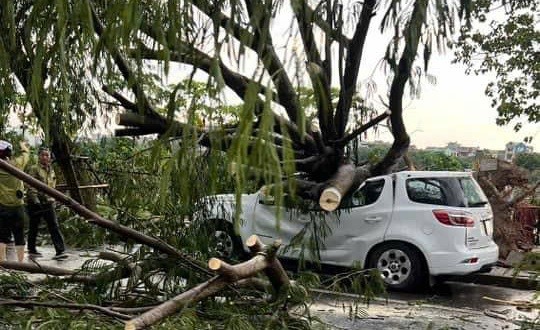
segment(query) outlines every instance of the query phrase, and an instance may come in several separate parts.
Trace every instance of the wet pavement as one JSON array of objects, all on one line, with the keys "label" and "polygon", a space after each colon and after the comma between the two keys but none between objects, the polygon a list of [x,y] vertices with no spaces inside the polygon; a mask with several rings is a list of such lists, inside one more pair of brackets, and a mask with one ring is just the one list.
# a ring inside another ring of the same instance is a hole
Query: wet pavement
[{"label": "wet pavement", "polygon": [[531,301],[535,295],[535,291],[527,290],[520,290],[508,288],[477,284],[473,284],[456,282],[445,282],[432,289],[427,293],[418,294],[402,293],[390,293],[391,298],[409,302],[414,301],[423,301],[423,302],[456,308],[470,308],[480,310],[488,308],[498,307],[500,305],[483,297],[488,297],[500,300],[509,301]]},{"label": "wet pavement", "polygon": [[[532,320],[537,319],[537,324],[526,329],[540,329],[540,323],[538,310],[521,310],[510,303],[518,301],[532,301],[538,292],[534,290],[519,290],[510,288],[458,282],[447,282],[438,285],[428,292],[420,293],[404,293],[390,292],[387,298],[378,298],[367,305],[362,302],[355,305],[354,301],[360,301],[358,296],[347,294],[337,294],[327,291],[314,291],[315,303],[310,306],[311,312],[325,323],[331,329],[430,329],[459,329],[463,330],[484,329],[520,329],[522,320]],[[24,261],[34,261],[44,265],[56,266],[68,269],[76,269],[81,267],[86,260],[97,256],[99,250],[67,250],[68,258],[64,260],[55,260],[51,258],[55,255],[53,247],[44,246],[39,249],[43,257],[36,259],[28,259]],[[502,301],[504,303],[483,299],[488,297]],[[9,253],[13,261],[15,254]]]},{"label": "wet pavement", "polygon": [[[509,303],[497,303],[483,298],[488,297],[503,300],[508,302],[523,301],[532,301],[535,291],[527,291],[481,285],[449,282],[442,285],[444,289],[438,289],[434,292],[417,294],[412,294],[389,292],[387,300],[379,298],[367,305],[362,303],[354,305],[355,295],[338,295],[328,292],[318,292],[316,296],[316,303],[311,306],[312,311],[333,329],[438,329],[459,329],[463,330],[484,329],[521,329],[523,321],[530,322],[536,320],[536,324],[524,329],[540,329],[538,310],[520,310]],[[355,309],[359,312],[352,313]]]}]

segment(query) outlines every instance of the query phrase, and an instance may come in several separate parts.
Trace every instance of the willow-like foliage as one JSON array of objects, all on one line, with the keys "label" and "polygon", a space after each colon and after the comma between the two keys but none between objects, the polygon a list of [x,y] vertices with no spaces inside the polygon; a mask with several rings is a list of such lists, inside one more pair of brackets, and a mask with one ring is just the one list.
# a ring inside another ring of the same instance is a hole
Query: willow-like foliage
[{"label": "willow-like foliage", "polygon": [[[242,193],[265,184],[271,186],[279,210],[286,196],[316,200],[341,167],[351,163],[350,144],[387,117],[395,141],[378,163],[360,166],[349,189],[357,187],[367,176],[388,173],[407,150],[410,141],[403,120],[403,101],[408,93],[417,97],[433,48],[443,48],[452,32],[469,18],[471,0],[366,0],[362,2],[291,0],[236,1],[181,0],[0,0],[0,88],[1,124],[6,124],[6,113],[28,111],[42,130],[44,139],[56,144],[59,151],[68,152],[75,136],[85,129],[106,124],[119,112],[123,127],[116,131],[116,135],[151,136],[153,141],[141,144],[121,142],[134,156],[114,155],[106,143],[100,148],[89,148],[104,161],[101,170],[112,171],[119,162],[123,170],[130,165],[134,171],[109,176],[109,215],[116,220],[188,251],[196,250],[184,229],[190,215],[200,206],[202,196],[234,191],[238,200]],[[128,290],[117,282],[89,292],[70,290],[68,298],[101,302],[111,299],[128,300],[142,282],[146,292],[131,301],[140,304],[175,295],[185,279],[187,286],[201,281],[200,274],[194,274],[177,262],[164,257],[142,246],[134,256],[133,262],[146,261],[141,277],[129,276]],[[196,308],[203,318],[189,309],[173,321],[196,328],[211,328],[228,316],[224,328],[306,329],[310,327],[309,318],[291,318],[283,308],[284,301],[249,307],[209,300]],[[381,54],[389,83],[376,95],[373,83],[365,87],[372,94],[362,95],[359,73],[363,63],[363,52],[371,51],[367,33],[379,33],[373,19],[377,15],[381,17],[380,34],[390,36],[388,47]],[[329,229],[320,216],[315,214],[296,243],[317,254]],[[363,290],[368,285],[354,277],[352,288]],[[163,276],[162,286],[153,286],[152,276]],[[87,270],[107,272],[96,264],[87,264]],[[67,319],[61,311],[50,322]],[[293,293],[285,296],[295,296],[301,304],[304,295]],[[384,107],[374,103],[377,97],[383,98]],[[236,203],[236,220],[242,204]],[[304,94],[311,95],[308,107]]]},{"label": "willow-like foliage", "polygon": [[[2,99],[10,110],[14,93],[23,94],[45,133],[54,119],[66,126],[68,134],[76,134],[84,124],[88,127],[103,123],[103,117],[112,116],[112,106],[159,119],[164,129],[155,132],[170,136],[179,136],[186,149],[201,141],[201,135],[221,130],[208,120],[202,128],[193,124],[199,117],[176,97],[182,86],[169,90],[163,82],[166,78],[180,74],[175,63],[182,63],[193,70],[190,79],[204,71],[207,75],[207,102],[222,100],[223,91],[234,92],[242,99],[244,112],[237,118],[235,133],[219,133],[211,147],[228,150],[228,160],[236,167],[238,191],[242,190],[248,179],[244,170],[257,173],[256,177],[281,187],[282,181],[299,172],[320,183],[331,177],[345,156],[343,145],[336,143],[344,138],[353,127],[350,118],[365,118],[366,107],[353,107],[353,98],[357,95],[358,74],[372,17],[379,12],[382,16],[380,32],[393,34],[384,57],[388,66],[388,75],[400,88],[391,88],[389,92],[392,128],[398,142],[381,168],[384,172],[401,154],[409,141],[401,119],[402,113],[401,102],[391,101],[402,99],[405,83],[410,82],[410,93],[417,96],[424,71],[412,66],[421,48],[425,70],[433,48],[443,49],[449,36],[459,27],[459,18],[468,19],[471,7],[469,1],[375,1],[347,4],[331,1],[177,1],[90,0],[80,1],[61,0],[53,1],[28,0],[15,2],[4,1],[0,8],[4,33],[0,44]],[[295,86],[313,88],[316,116],[308,115]],[[282,44],[275,31],[285,21],[291,21],[292,48]],[[332,86],[334,81],[340,81],[337,102],[333,97]],[[291,65],[283,54],[291,54],[300,60]],[[170,126],[173,120],[182,121],[182,126]],[[171,159],[165,166],[181,166]],[[283,141],[290,141],[291,153]]]}]

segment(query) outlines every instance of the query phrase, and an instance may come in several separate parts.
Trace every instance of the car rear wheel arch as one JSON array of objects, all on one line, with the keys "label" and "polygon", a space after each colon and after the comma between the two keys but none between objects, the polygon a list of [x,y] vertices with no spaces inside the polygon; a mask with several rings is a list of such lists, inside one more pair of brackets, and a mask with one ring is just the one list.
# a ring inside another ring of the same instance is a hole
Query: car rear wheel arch
[{"label": "car rear wheel arch", "polygon": [[420,268],[418,270],[414,270],[416,278],[409,282],[413,285],[400,286],[402,285],[395,286],[391,285],[387,285],[391,288],[394,289],[409,291],[428,284],[429,272],[428,264],[424,253],[415,245],[406,241],[396,240],[392,240],[379,243],[373,246],[368,253],[365,260],[364,268],[377,268],[377,260],[374,259],[381,255],[382,251],[394,249],[402,250],[406,253],[411,253],[410,259],[417,258]]}]

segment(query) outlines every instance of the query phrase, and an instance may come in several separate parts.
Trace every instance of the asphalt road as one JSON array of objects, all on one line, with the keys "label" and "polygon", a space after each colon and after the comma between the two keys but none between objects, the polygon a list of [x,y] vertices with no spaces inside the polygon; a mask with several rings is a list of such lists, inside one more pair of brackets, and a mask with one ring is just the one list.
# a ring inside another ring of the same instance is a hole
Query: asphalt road
[{"label": "asphalt road", "polygon": [[[333,329],[383,329],[387,330],[402,329],[458,329],[462,330],[485,329],[540,329],[540,322],[538,310],[520,310],[509,302],[524,301],[530,301],[534,298],[535,292],[482,285],[448,282],[432,291],[418,294],[389,292],[387,300],[380,298],[368,305],[361,303],[354,305],[355,295],[340,295],[327,292],[320,292],[316,294],[316,302],[311,307],[312,312],[323,320],[326,325]],[[501,303],[483,299],[486,297],[507,301],[509,303]]]},{"label": "asphalt road", "polygon": [[[538,310],[520,310],[511,302],[532,301],[537,293],[533,290],[519,290],[493,286],[453,282],[446,282],[427,292],[417,293],[409,293],[389,292],[387,297],[378,298],[367,306],[364,302],[354,303],[361,300],[358,296],[347,294],[338,294],[326,291],[314,291],[314,302],[310,305],[310,309],[314,316],[320,318],[329,329],[378,329],[382,330],[421,329],[457,329],[462,330],[485,329],[521,329],[525,320],[536,320],[535,324],[522,328],[540,330],[540,318]],[[45,257],[39,259],[40,263],[71,269],[79,268],[85,260],[96,252],[89,252],[68,250],[69,259],[59,261],[53,260],[54,250],[49,246],[40,248]],[[488,297],[508,302],[501,303],[483,299]]]}]

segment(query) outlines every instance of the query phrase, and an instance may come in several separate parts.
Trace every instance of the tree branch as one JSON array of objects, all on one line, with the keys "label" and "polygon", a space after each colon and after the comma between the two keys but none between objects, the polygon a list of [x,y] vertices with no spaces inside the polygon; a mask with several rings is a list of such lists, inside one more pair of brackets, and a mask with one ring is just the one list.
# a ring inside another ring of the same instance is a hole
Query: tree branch
[{"label": "tree branch", "polygon": [[426,20],[428,0],[419,0],[414,3],[413,10],[407,26],[404,32],[405,36],[405,46],[395,73],[391,86],[389,107],[391,112],[390,119],[394,141],[390,149],[385,156],[373,169],[372,175],[379,175],[387,173],[406,152],[410,143],[410,138],[407,133],[403,119],[403,95],[405,86],[410,77],[413,62],[416,56],[419,42],[422,35],[422,28]]},{"label": "tree branch", "polygon": [[346,145],[359,135],[366,131],[370,128],[376,125],[388,117],[391,113],[390,111],[387,111],[370,120],[368,123],[364,124],[356,129],[352,132],[343,138],[339,140],[335,141],[332,141],[333,144],[338,147],[343,147]]},{"label": "tree branch", "polygon": [[108,86],[102,86],[102,90],[109,95],[118,101],[122,107],[133,112],[137,112],[138,109],[137,104],[132,102],[125,97],[121,94],[117,92],[112,90],[113,89]]},{"label": "tree branch", "polygon": [[374,15],[374,8],[377,0],[366,0],[363,5],[359,20],[356,27],[355,33],[348,48],[346,63],[343,79],[341,82],[340,96],[336,110],[335,118],[336,130],[339,137],[343,137],[345,133],[353,97],[356,91],[356,87],[360,64],[362,59],[363,49],[371,20]]},{"label": "tree branch", "polygon": [[[127,82],[131,85],[131,89],[138,101],[139,106],[138,109],[148,115],[155,118],[159,118],[159,114],[150,103],[147,98],[142,87],[137,79],[136,75],[134,75],[128,63],[121,55],[117,48],[109,43],[105,42],[105,46],[108,50],[117,66]],[[102,39],[105,28],[100,20],[92,3],[92,1],[88,1],[88,4],[91,11],[94,28],[97,35]]]},{"label": "tree branch", "polygon": [[333,211],[339,207],[342,199],[349,191],[352,186],[353,186],[356,173],[354,165],[350,164],[345,164],[340,166],[333,177],[327,182],[327,187],[323,190],[319,199],[319,204],[322,209],[326,211]]},{"label": "tree branch", "polygon": [[[255,276],[260,272],[279,262],[274,255],[269,258],[266,254],[257,254],[249,260],[236,265],[230,265],[218,259],[214,258],[210,259],[208,263],[209,268],[219,274],[207,281],[196,286],[189,290],[184,292],[131,320],[126,322],[125,329],[130,330],[142,329],[152,325],[161,320],[175,313],[187,305],[195,303],[213,295],[222,290],[232,283]],[[281,284],[286,285],[290,283],[285,274],[286,280]],[[269,274],[278,275],[278,271],[275,273],[271,272]],[[279,292],[281,288],[279,286],[275,292]],[[273,284],[278,285],[278,280]]]},{"label": "tree branch", "polygon": [[[217,21],[221,26],[229,32],[232,25],[232,36],[236,38],[241,44],[245,44],[244,40],[248,37],[251,42],[246,45],[258,54],[265,68],[268,72],[277,90],[278,98],[278,102],[283,106],[292,122],[298,124],[298,115],[300,108],[296,93],[291,81],[287,75],[284,67],[276,53],[270,35],[261,35],[257,32],[254,34],[238,25],[238,23],[232,21],[220,12],[220,9],[211,4],[206,1],[200,0],[194,0],[192,3],[207,16]],[[259,8],[260,2],[256,1],[246,1],[246,5],[251,18],[254,11],[261,10],[265,10],[265,8]],[[252,22],[256,28],[260,27],[257,22]]]},{"label": "tree branch", "polygon": [[47,195],[52,197],[56,200],[67,206],[75,212],[88,220],[88,222],[99,226],[153,248],[170,256],[181,260],[194,269],[203,274],[208,274],[208,271],[204,268],[196,261],[162,240],[148,236],[133,229],[122,225],[116,222],[103,218],[98,214],[88,209],[70,197],[53,188],[25,173],[4,160],[0,158],[0,168],[19,179],[28,185]]},{"label": "tree branch", "polygon": [[[316,43],[314,39],[313,31],[314,13],[309,7],[306,1],[301,0],[291,2],[302,39],[307,59],[306,67],[310,77],[317,103],[319,124],[323,135],[323,140],[326,140],[335,138],[335,128],[333,124],[333,108],[331,100],[331,88],[330,84],[331,80],[331,65],[324,65]],[[331,61],[329,52],[328,51],[326,61]],[[331,16],[329,11],[326,16]]]},{"label": "tree branch", "polygon": [[61,303],[57,302],[45,302],[27,301],[23,301],[8,299],[0,299],[0,306],[15,306],[25,308],[43,307],[58,308],[70,309],[81,310],[90,310],[98,312],[111,317],[123,320],[129,320],[131,316],[114,311],[108,308],[96,305],[90,304]]},{"label": "tree branch", "polygon": [[[204,71],[210,75],[212,74],[212,58],[207,54],[195,48],[188,48],[183,43],[172,47],[170,55],[170,59],[177,62],[189,64]],[[219,63],[220,72],[226,85],[232,90],[242,99],[244,99],[249,85],[255,85],[259,91],[259,94],[267,95],[267,88],[254,80],[233,71],[220,61]],[[151,49],[141,43],[140,48],[140,54],[143,58],[152,60],[163,60],[163,52],[158,50]]]},{"label": "tree branch", "polygon": [[318,118],[320,127],[320,131],[324,142],[336,138],[336,133],[334,123],[333,110],[331,96],[330,85],[325,76],[323,68],[314,63],[307,63],[306,67],[312,82],[314,91],[315,98],[317,102],[318,114]]},{"label": "tree branch", "polygon": [[489,179],[483,176],[479,176],[479,180],[485,184],[487,188],[491,191],[492,195],[495,196],[495,197],[500,204],[507,204],[507,201],[505,200],[503,195]]}]

